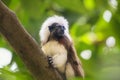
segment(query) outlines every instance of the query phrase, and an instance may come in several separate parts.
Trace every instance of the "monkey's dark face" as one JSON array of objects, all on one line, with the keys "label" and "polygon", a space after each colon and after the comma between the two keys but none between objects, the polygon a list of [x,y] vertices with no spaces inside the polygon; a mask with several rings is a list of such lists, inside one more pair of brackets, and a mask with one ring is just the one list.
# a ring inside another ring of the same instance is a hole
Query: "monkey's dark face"
[{"label": "monkey's dark face", "polygon": [[52,36],[58,38],[64,36],[65,27],[64,26],[57,23],[53,23],[50,27],[49,25],[49,30]]}]

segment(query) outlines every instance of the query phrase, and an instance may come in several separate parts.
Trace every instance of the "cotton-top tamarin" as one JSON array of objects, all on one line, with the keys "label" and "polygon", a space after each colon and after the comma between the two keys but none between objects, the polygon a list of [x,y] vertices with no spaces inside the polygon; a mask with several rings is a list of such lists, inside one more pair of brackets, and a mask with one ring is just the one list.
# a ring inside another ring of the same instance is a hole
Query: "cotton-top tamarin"
[{"label": "cotton-top tamarin", "polygon": [[80,62],[75,50],[74,46],[73,45],[71,37],[70,38],[68,27],[69,29],[68,22],[64,17],[63,17],[55,15],[55,16],[50,17],[42,24],[41,29],[39,34],[40,36],[42,49],[45,55],[47,56],[49,64],[57,70],[63,78],[65,80],[67,80],[72,77],[77,76],[84,77],[84,72],[82,68],[81,62]]}]

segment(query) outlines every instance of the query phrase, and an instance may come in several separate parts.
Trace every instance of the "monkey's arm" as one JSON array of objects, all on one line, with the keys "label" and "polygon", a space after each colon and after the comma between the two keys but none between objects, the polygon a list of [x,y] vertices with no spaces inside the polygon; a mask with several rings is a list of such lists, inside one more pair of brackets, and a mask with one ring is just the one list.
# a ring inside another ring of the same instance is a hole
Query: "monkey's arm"
[{"label": "monkey's arm", "polygon": [[80,61],[78,57],[75,49],[73,45],[70,46],[68,52],[69,50],[68,55],[68,60],[72,67],[76,76],[79,76],[84,77],[84,73],[81,62]]}]

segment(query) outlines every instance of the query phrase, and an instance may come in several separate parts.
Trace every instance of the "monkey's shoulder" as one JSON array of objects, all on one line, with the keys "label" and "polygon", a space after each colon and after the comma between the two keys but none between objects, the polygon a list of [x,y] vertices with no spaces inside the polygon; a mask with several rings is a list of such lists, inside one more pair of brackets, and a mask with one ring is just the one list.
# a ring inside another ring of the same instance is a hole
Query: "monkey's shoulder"
[{"label": "monkey's shoulder", "polygon": [[42,49],[45,54],[48,55],[53,56],[51,55],[60,54],[67,54],[67,50],[65,49],[64,45],[60,44],[58,41],[52,40],[50,41],[49,41],[45,44],[42,46]]}]

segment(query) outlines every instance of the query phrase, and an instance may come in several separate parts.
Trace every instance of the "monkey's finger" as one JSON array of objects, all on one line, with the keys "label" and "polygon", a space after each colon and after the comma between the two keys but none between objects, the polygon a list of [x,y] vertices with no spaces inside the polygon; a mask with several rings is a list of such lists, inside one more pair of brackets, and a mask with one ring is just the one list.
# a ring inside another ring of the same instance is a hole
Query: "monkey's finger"
[{"label": "monkey's finger", "polygon": [[49,62],[50,61],[53,60],[52,57],[48,57]]}]

